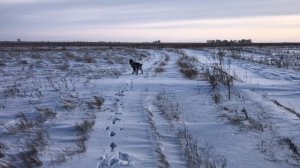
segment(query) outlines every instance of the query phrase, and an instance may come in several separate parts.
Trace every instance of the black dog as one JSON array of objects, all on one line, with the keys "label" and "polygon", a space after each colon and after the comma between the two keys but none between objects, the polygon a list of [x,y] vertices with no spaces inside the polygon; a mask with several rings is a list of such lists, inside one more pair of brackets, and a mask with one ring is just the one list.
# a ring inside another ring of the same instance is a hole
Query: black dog
[{"label": "black dog", "polygon": [[131,59],[130,58],[129,62],[131,66],[133,69],[132,75],[133,74],[135,73],[138,74],[139,69],[143,75],[142,64],[143,66],[143,64],[136,62],[135,62]]}]

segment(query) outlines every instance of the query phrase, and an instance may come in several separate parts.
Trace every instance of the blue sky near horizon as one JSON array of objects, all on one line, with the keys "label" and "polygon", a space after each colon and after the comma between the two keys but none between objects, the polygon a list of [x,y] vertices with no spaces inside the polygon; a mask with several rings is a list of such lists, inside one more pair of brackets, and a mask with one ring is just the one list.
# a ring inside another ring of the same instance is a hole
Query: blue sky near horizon
[{"label": "blue sky near horizon", "polygon": [[195,0],[154,0],[150,1],[146,0],[87,0],[0,0],[0,41],[21,39],[31,41],[138,41],[151,41],[159,39],[166,42],[204,42],[208,39],[233,39],[250,38],[257,42],[300,42],[300,0],[294,0]]}]

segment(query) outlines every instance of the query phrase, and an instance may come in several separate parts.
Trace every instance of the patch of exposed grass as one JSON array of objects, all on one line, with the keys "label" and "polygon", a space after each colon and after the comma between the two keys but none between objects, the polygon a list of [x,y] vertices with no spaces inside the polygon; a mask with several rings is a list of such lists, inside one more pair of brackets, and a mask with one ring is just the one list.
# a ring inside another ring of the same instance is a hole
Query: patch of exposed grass
[{"label": "patch of exposed grass", "polygon": [[196,79],[200,73],[199,72],[195,64],[198,62],[196,58],[194,57],[192,57],[186,56],[184,53],[179,59],[177,62],[177,64],[180,68],[180,71],[186,78],[191,79]]},{"label": "patch of exposed grass", "polygon": [[285,145],[288,146],[289,150],[291,151],[293,155],[296,160],[300,161],[300,153],[299,153],[297,145],[289,138],[287,137],[282,138],[284,137],[280,138],[280,143]]},{"label": "patch of exposed grass", "polygon": [[289,107],[283,105],[276,100],[271,100],[273,103],[280,107],[281,107],[295,115],[300,119],[300,113],[296,113],[298,112],[294,111],[296,110]]},{"label": "patch of exposed grass", "polygon": [[200,146],[190,133],[188,131],[185,127],[184,129],[179,131],[178,135],[181,145],[183,151],[187,162],[188,167],[195,168],[225,168],[227,164],[227,163],[226,159],[222,156],[215,154],[215,152],[214,147],[207,145]]},{"label": "patch of exposed grass", "polygon": [[94,120],[90,120],[86,119],[81,122],[76,122],[75,125],[75,130],[79,132],[80,134],[84,134],[91,130],[94,125],[95,125],[95,121]]},{"label": "patch of exposed grass", "polygon": [[96,61],[94,57],[88,56],[84,56],[83,59],[84,62],[87,63],[96,63]]},{"label": "patch of exposed grass", "polygon": [[[260,131],[262,132],[268,125],[262,121],[249,116],[247,110],[244,108],[243,107],[241,111],[233,110],[229,110],[227,107],[227,112],[221,115],[221,117],[224,117],[232,124],[240,126],[242,128],[254,129],[255,130]],[[258,118],[262,116],[257,116]]]},{"label": "patch of exposed grass", "polygon": [[87,102],[88,107],[91,109],[95,109],[96,108],[100,109],[102,105],[103,105],[105,101],[104,98],[98,96],[94,96],[94,100],[92,101]]},{"label": "patch of exposed grass", "polygon": [[159,161],[158,159],[159,163],[159,167],[162,168],[170,168],[170,165],[165,155],[160,147],[157,147],[155,150],[155,151],[158,155],[159,157]]},{"label": "patch of exposed grass", "polygon": [[161,91],[156,97],[156,103],[160,110],[168,121],[171,123],[173,122],[171,121],[178,121],[180,118],[181,108],[180,110],[179,103],[175,102],[172,101],[167,95],[165,91]]},{"label": "patch of exposed grass", "polygon": [[162,67],[156,67],[154,71],[156,72],[154,73],[161,73],[165,71],[166,70]]}]

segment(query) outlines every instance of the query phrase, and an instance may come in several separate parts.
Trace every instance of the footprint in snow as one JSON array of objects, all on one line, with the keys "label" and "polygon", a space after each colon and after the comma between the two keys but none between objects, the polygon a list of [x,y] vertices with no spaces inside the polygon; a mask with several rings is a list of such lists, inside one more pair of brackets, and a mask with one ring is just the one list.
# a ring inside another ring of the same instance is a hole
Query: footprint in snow
[{"label": "footprint in snow", "polygon": [[124,92],[126,91],[122,90],[120,92],[115,95],[120,96],[124,96]]},{"label": "footprint in snow", "polygon": [[110,133],[111,138],[112,137],[116,135],[117,134],[113,131],[111,132]]},{"label": "footprint in snow", "polygon": [[117,122],[115,121],[120,121],[122,119],[116,118],[114,118],[112,124],[115,124]]},{"label": "footprint in snow", "polygon": [[106,154],[106,155],[101,157],[99,160],[98,165],[97,163],[97,168],[126,168],[134,168],[133,164],[131,162],[128,154],[127,153],[123,153],[119,152],[118,154],[116,153]]},{"label": "footprint in snow", "polygon": [[117,146],[118,145],[114,142],[113,141],[110,145],[111,149],[111,152],[114,152],[114,150]]}]

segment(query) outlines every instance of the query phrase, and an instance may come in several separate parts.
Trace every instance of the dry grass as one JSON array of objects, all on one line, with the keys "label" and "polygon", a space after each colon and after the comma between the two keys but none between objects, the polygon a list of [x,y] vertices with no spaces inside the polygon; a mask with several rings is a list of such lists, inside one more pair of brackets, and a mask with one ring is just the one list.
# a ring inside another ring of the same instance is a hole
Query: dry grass
[{"label": "dry grass", "polygon": [[94,58],[90,56],[84,56],[83,59],[84,62],[87,63],[96,63],[96,62],[95,58]]},{"label": "dry grass", "polygon": [[5,151],[7,148],[5,144],[1,143],[0,144],[0,158],[4,157],[5,155]]},{"label": "dry grass", "polygon": [[95,123],[95,122],[94,120],[90,120],[86,119],[81,122],[76,122],[75,125],[75,130],[79,132],[80,134],[84,134],[91,130]]},{"label": "dry grass", "polygon": [[170,165],[165,155],[160,147],[157,147],[155,150],[155,151],[158,155],[159,157],[159,161],[158,159],[159,163],[159,168],[170,168]]},{"label": "dry grass", "polygon": [[100,109],[102,105],[103,105],[105,101],[104,98],[98,96],[94,96],[94,100],[92,101],[87,102],[88,107],[91,109],[95,109],[96,108]]},{"label": "dry grass", "polygon": [[172,101],[170,97],[168,97],[164,89],[163,91],[159,93],[156,97],[156,104],[165,117],[169,122],[170,123],[172,123],[172,121],[178,121],[180,118],[181,110],[179,106],[179,103],[175,102]]},{"label": "dry grass", "polygon": [[70,66],[71,65],[67,62],[64,63],[59,65],[57,65],[57,69],[60,69],[61,71],[65,71],[69,70]]},{"label": "dry grass", "polygon": [[273,103],[280,107],[281,107],[295,115],[300,119],[300,113],[297,112],[293,109],[289,107],[283,105],[276,100],[271,100]]},{"label": "dry grass", "polygon": [[165,71],[164,65],[165,66],[166,66],[168,61],[170,60],[168,59],[170,59],[168,55],[166,55],[164,61],[163,62],[159,62],[161,63],[158,65],[159,66],[154,69],[155,73],[161,73]]},{"label": "dry grass", "polygon": [[56,115],[57,113],[51,109],[46,107],[37,107],[36,109],[39,113],[38,119],[37,119],[40,123],[43,122],[47,121],[47,120],[56,118]]},{"label": "dry grass", "polygon": [[94,96],[94,102],[95,100],[94,104],[95,102],[95,107],[96,105],[98,109],[99,108],[103,105],[104,101],[104,98],[100,97]]},{"label": "dry grass", "polygon": [[166,70],[162,67],[156,67],[154,71],[156,72],[154,73],[161,73],[165,71]]},{"label": "dry grass", "polygon": [[70,100],[64,100],[63,105],[64,108],[68,110],[70,110],[75,109],[77,105],[76,104],[76,103]]},{"label": "dry grass", "polygon": [[170,56],[169,55],[165,55],[165,62],[168,62],[170,60]]},{"label": "dry grass", "polygon": [[80,137],[76,143],[77,148],[77,152],[80,153],[85,153],[87,149],[85,142],[87,139],[87,137],[85,136],[81,136],[83,137]]},{"label": "dry grass", "polygon": [[196,58],[194,57],[189,57],[183,54],[183,56],[181,56],[177,62],[177,64],[180,68],[180,71],[186,78],[191,79],[196,79],[200,73],[199,72],[195,64],[198,62]]},{"label": "dry grass", "polygon": [[[241,108],[243,109],[239,111],[235,110],[230,110],[226,107],[227,110],[226,113],[222,114],[221,117],[223,117],[227,119],[231,124],[237,125],[242,128],[252,129],[255,130],[263,132],[268,126],[268,124],[263,121],[259,119],[261,116],[257,116],[258,118],[258,119],[256,119],[250,116],[245,108]],[[257,115],[262,115],[263,114],[259,114]]]},{"label": "dry grass", "polygon": [[162,62],[158,65],[161,67],[168,65],[165,63],[167,62]]},{"label": "dry grass", "polygon": [[37,156],[39,151],[36,145],[31,143],[32,142],[26,142],[24,147],[23,148],[23,152],[19,153],[19,157],[22,161],[22,167],[26,167],[30,168],[31,167],[42,166],[43,164],[41,160],[40,160],[38,156]]},{"label": "dry grass", "polygon": [[60,152],[56,153],[56,155],[54,157],[53,162],[60,163],[65,162],[67,160],[64,152]]},{"label": "dry grass", "polygon": [[287,137],[283,138],[281,138],[280,141],[281,144],[288,146],[289,150],[292,152],[293,156],[296,160],[300,161],[300,153],[299,153],[297,145],[289,138]]},{"label": "dry grass", "polygon": [[218,155],[216,155],[213,147],[211,146],[206,145],[204,146],[200,146],[190,133],[188,131],[185,127],[184,129],[179,131],[178,135],[181,145],[183,151],[187,162],[188,167],[195,168],[225,168],[227,163],[226,159],[222,156]]}]

